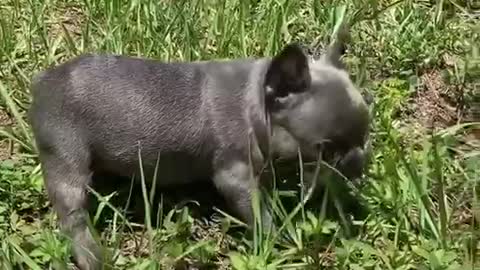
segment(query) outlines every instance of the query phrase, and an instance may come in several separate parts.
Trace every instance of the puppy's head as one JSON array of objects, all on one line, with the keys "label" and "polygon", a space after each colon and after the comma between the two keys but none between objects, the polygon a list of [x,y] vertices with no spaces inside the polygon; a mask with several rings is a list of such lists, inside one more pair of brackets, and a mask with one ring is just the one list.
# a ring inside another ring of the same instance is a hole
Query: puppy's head
[{"label": "puppy's head", "polygon": [[[287,155],[297,152],[291,148],[295,145],[301,149],[304,160],[309,161],[316,160],[321,149],[324,154],[324,160],[332,163],[346,176],[350,178],[356,177],[362,174],[365,160],[365,147],[368,139],[369,123],[369,114],[367,105],[358,89],[353,84],[341,60],[344,49],[345,37],[340,36],[337,40],[317,62],[310,61],[299,45],[293,44],[288,45],[277,55],[273,57],[269,65],[265,78],[266,103],[274,126],[273,151],[283,152]],[[292,137],[290,143],[285,139],[288,135]],[[287,144],[282,146],[282,140]],[[281,157],[282,153],[276,153]]]}]

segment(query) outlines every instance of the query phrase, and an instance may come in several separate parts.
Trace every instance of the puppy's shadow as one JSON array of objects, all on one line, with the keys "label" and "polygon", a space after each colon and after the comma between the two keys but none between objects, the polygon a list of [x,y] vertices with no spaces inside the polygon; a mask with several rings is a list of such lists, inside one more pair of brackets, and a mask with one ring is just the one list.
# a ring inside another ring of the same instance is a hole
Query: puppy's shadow
[{"label": "puppy's shadow", "polygon": [[[326,178],[328,174],[321,175],[318,180],[312,196],[305,205],[305,209],[312,212],[317,216],[324,210],[325,218],[339,222],[347,232],[345,233],[353,237],[358,234],[360,227],[352,225],[354,220],[365,220],[370,213],[367,203],[360,197],[360,195],[352,190],[349,183],[342,177],[333,172]],[[279,190],[292,190],[296,191],[297,196],[282,200],[282,204],[288,210],[292,211],[298,205],[301,200],[300,194],[301,190],[300,185],[301,181],[299,164],[295,166],[279,163],[275,165],[276,185]],[[311,167],[307,170],[304,165],[304,175],[303,179],[305,186],[303,195],[306,196],[306,192],[311,185],[311,181],[314,177],[314,171]],[[325,167],[321,171],[330,170]],[[353,186],[359,187],[355,183]],[[269,177],[272,177],[270,173]],[[322,209],[325,205],[325,209]],[[285,181],[281,180],[288,179]]]},{"label": "puppy's shadow", "polygon": [[[167,187],[159,187],[155,190],[154,199],[151,208],[152,225],[158,224],[156,218],[158,213],[166,214],[175,209],[179,209],[183,206],[187,206],[190,214],[193,218],[210,218],[216,211],[213,209],[217,208],[228,213],[228,208],[225,201],[212,184],[208,181],[197,181],[189,184],[183,184]],[[95,173],[92,179],[93,189],[102,196],[106,196],[115,192],[116,194],[109,199],[109,203],[117,210],[121,211],[129,221],[143,224],[145,220],[145,207],[142,189],[140,182],[136,179],[109,174],[101,173],[103,174]],[[91,214],[95,212],[100,202],[95,195],[90,194],[89,201],[89,210]],[[106,221],[111,215],[112,211],[106,211],[100,217],[96,226],[103,227]],[[150,198],[151,183],[146,183],[147,187],[147,198]]]},{"label": "puppy's shadow", "polygon": [[[187,206],[192,217],[198,219],[211,219],[216,212],[215,208],[235,217],[227,205],[225,200],[216,189],[211,181],[198,181],[187,184],[157,188],[151,209],[152,225],[158,224],[156,218],[160,210],[164,215],[175,208]],[[144,224],[145,212],[143,195],[140,183],[137,181],[132,184],[132,179],[108,174],[93,174],[94,190],[103,196],[116,192],[118,193],[108,201],[118,210],[126,210],[128,221]],[[360,199],[354,195],[344,181],[336,181],[335,186],[335,197],[341,204],[344,212],[340,214],[333,201],[332,196],[328,196],[326,208],[326,218],[341,221],[342,216],[346,215],[350,217],[348,226],[351,233],[356,234],[350,219],[363,220],[368,215],[368,211]],[[275,184],[278,190],[285,191],[296,191],[297,196],[288,198],[282,198],[282,205],[287,212],[292,211],[298,204],[300,196],[298,169],[296,166],[284,166],[280,165],[275,167],[275,173],[277,180]],[[322,210],[325,186],[319,185],[313,196],[306,205],[305,208],[317,214]],[[91,193],[90,202],[90,212],[95,214],[99,201]],[[97,227],[105,227],[109,214],[103,214],[97,222]],[[273,175],[268,171],[262,176],[262,181],[271,181]],[[147,182],[147,192],[151,191]],[[125,208],[127,200],[130,204]],[[281,179],[290,179],[282,182]],[[111,214],[113,211],[105,211]]]}]

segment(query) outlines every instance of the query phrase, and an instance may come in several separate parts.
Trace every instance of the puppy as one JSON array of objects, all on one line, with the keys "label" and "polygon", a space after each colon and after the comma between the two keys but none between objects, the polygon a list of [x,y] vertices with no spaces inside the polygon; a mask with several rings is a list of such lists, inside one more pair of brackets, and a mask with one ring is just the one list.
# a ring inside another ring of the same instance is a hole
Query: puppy
[{"label": "puppy", "polygon": [[[368,131],[369,117],[367,107],[360,93],[352,83],[341,61],[343,41],[339,38],[318,61],[312,63],[299,45],[287,44],[277,55],[269,58],[167,63],[156,60],[113,55],[83,55],[37,74],[32,81],[33,100],[29,114],[49,198],[58,216],[61,228],[73,239],[73,254],[79,269],[101,269],[102,257],[100,250],[87,226],[87,187],[91,184],[93,172],[124,176],[139,175],[139,156],[147,179],[152,179],[158,161],[157,186],[164,187],[208,179],[224,197],[234,212],[249,225],[254,219],[251,203],[251,194],[258,184],[255,180],[272,153],[287,157],[300,148],[305,161],[317,159],[319,149],[323,147],[347,157],[345,164],[353,157],[362,153]],[[268,211],[262,209],[263,220],[267,226],[271,218]]]}]

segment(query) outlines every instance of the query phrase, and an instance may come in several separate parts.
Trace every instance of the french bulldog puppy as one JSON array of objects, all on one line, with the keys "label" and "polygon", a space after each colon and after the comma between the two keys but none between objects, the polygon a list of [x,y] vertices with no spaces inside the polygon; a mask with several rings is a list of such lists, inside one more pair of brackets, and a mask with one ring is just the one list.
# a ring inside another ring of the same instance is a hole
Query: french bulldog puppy
[{"label": "french bulldog puppy", "polygon": [[[294,43],[286,45],[276,56],[256,59],[247,59],[167,63],[156,60],[113,55],[82,55],[37,74],[32,81],[33,102],[29,111],[29,117],[38,150],[48,196],[58,216],[61,228],[73,239],[73,255],[79,269],[102,269],[102,253],[87,226],[87,187],[91,184],[93,172],[124,176],[139,175],[139,156],[147,179],[151,179],[158,163],[157,187],[188,183],[194,179],[209,179],[239,217],[250,225],[254,222],[250,193],[259,183],[251,178],[257,177],[272,153],[288,156],[300,148],[304,161],[316,160],[319,149],[323,146],[346,157],[345,164],[349,169],[348,160],[362,152],[368,128],[369,117],[367,107],[360,93],[352,83],[341,61],[343,41],[339,38],[317,62],[311,62],[300,46]],[[270,218],[267,210],[262,211],[267,225]]]}]

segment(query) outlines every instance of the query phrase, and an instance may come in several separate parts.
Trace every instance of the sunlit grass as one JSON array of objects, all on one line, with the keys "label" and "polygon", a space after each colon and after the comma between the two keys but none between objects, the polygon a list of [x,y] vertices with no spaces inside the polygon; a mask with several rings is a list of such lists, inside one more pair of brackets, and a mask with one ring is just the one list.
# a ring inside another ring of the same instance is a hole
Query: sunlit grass
[{"label": "sunlit grass", "polygon": [[[200,228],[200,221],[193,219],[189,208],[165,209],[162,195],[149,190],[143,175],[140,203],[145,205],[145,224],[137,224],[127,218],[126,209],[133,202],[132,191],[120,206],[110,203],[118,194],[103,196],[92,190],[98,201],[97,209],[92,214],[93,225],[104,223],[98,237],[106,248],[107,264],[113,269],[168,269],[192,263],[208,269],[316,269],[323,267],[342,269],[478,269],[478,239],[480,154],[474,143],[459,143],[474,124],[427,134],[418,129],[419,136],[410,136],[417,130],[406,121],[404,113],[416,91],[415,83],[424,70],[437,69],[449,75],[450,83],[462,88],[465,101],[475,100],[472,84],[480,77],[478,13],[474,6],[458,1],[384,1],[362,0],[324,1],[227,1],[215,0],[175,1],[149,1],[86,0],[77,2],[64,0],[0,0],[0,110],[7,112],[16,125],[0,128],[0,139],[15,144],[15,156],[0,162],[0,258],[0,269],[66,269],[70,263],[68,241],[58,231],[53,214],[45,197],[34,145],[25,113],[31,100],[29,88],[33,73],[83,53],[102,52],[155,58],[169,61],[271,56],[290,41],[299,41],[314,51],[322,51],[343,19],[353,23],[352,39],[346,59],[353,77],[360,87],[374,95],[372,133],[373,151],[369,170],[357,194],[365,204],[370,214],[364,219],[352,221],[348,213],[339,213],[336,218],[327,214],[327,198],[342,203],[347,202],[334,181],[316,211],[300,203],[308,195],[276,190],[266,199],[273,212],[277,230],[268,233],[258,229],[248,234],[233,216]],[[289,176],[291,182],[308,182],[313,175],[306,172],[298,176]],[[286,177],[278,172],[275,176],[278,181]],[[194,236],[208,232],[205,238]]]}]

